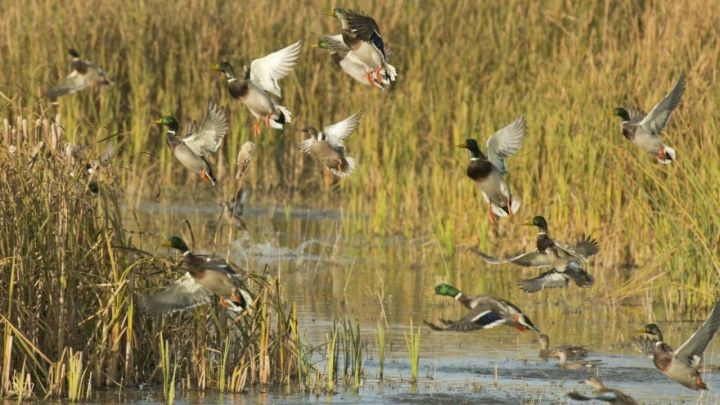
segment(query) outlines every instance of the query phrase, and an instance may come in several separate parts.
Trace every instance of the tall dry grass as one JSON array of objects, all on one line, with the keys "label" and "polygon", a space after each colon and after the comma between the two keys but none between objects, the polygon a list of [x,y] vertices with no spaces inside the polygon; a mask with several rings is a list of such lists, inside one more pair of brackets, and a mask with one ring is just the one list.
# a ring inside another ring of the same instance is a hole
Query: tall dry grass
[{"label": "tall dry grass", "polygon": [[[288,384],[297,379],[299,369],[311,368],[303,356],[296,316],[287,309],[281,299],[279,284],[262,275],[250,275],[246,285],[256,298],[250,310],[238,319],[230,319],[224,312],[206,307],[166,316],[149,316],[136,311],[133,294],[167,286],[179,275],[173,260],[155,256],[147,252],[160,241],[152,235],[127,233],[123,223],[115,163],[101,163],[99,150],[84,148],[66,142],[62,123],[58,118],[28,121],[19,116],[15,122],[5,120],[0,127],[0,309],[0,398],[65,398],[74,401],[90,399],[97,388],[110,387],[115,388],[163,382],[165,400],[172,401],[176,381],[182,381],[182,389],[228,389],[239,393],[250,384]],[[225,380],[225,371],[232,371],[230,381]]]}]

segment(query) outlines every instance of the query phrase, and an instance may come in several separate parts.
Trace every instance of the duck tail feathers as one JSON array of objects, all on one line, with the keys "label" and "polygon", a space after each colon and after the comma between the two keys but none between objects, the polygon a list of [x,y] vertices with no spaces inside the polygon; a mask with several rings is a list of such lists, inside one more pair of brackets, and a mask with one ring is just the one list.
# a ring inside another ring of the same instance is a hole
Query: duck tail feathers
[{"label": "duck tail feathers", "polygon": [[345,157],[345,165],[342,171],[335,169],[330,169],[331,173],[338,177],[346,177],[351,175],[355,171],[356,164],[355,160],[351,157]]},{"label": "duck tail feathers", "polygon": [[396,81],[397,75],[397,73],[396,68],[388,63],[385,63],[384,69],[385,71],[385,75],[390,80],[388,81],[392,82]]},{"label": "duck tail feathers", "polygon": [[672,148],[666,145],[663,145],[663,152],[664,158],[662,159],[658,158],[658,162],[662,164],[670,164],[674,161],[676,160],[676,151]]},{"label": "duck tail feathers", "polygon": [[[491,210],[496,216],[501,217],[507,217],[509,214],[506,207],[502,207],[492,204]],[[510,208],[513,214],[517,212],[521,206],[521,201],[517,197],[513,196],[511,198],[511,206]]]},{"label": "duck tail feathers", "polygon": [[288,107],[278,105],[276,106],[277,110],[277,117],[270,120],[271,127],[278,129],[282,129],[284,124],[292,122],[292,116],[291,112],[286,108]]}]

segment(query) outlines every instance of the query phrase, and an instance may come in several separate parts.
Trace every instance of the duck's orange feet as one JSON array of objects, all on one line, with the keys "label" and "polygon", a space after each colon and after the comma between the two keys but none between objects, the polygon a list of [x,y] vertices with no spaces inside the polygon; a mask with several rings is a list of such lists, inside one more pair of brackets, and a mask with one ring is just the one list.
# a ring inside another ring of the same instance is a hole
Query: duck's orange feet
[{"label": "duck's orange feet", "polygon": [[374,72],[370,71],[365,74],[366,81],[367,81],[369,85],[374,86],[375,84],[375,82],[372,77],[373,73]]},{"label": "duck's orange feet", "polygon": [[382,82],[383,80],[383,76],[382,78],[381,72],[383,68],[381,67],[377,67],[379,68],[375,69],[375,80],[378,82]]},{"label": "duck's orange feet", "polygon": [[253,132],[256,137],[260,134],[261,129],[260,128],[262,122],[262,118],[258,118],[255,123]]},{"label": "duck's orange feet", "polygon": [[506,199],[507,208],[508,216],[511,217],[513,216],[512,207],[512,200],[511,196],[508,196]]},{"label": "duck's orange feet", "polygon": [[218,302],[220,306],[227,310],[228,308],[229,310],[229,306],[227,302],[223,297],[219,297],[219,301]]},{"label": "duck's orange feet", "polygon": [[266,128],[270,128],[271,126],[270,122],[273,112],[269,113],[265,116],[265,122]]},{"label": "duck's orange feet", "polygon": [[662,161],[666,159],[665,147],[663,146],[661,146],[658,152],[657,159]]},{"label": "duck's orange feet", "polygon": [[213,184],[213,181],[206,169],[202,169],[199,174],[200,178],[204,181]]},{"label": "duck's orange feet", "polygon": [[495,216],[492,211],[492,205],[490,204],[488,204],[488,214],[490,221],[493,226],[497,225]]}]

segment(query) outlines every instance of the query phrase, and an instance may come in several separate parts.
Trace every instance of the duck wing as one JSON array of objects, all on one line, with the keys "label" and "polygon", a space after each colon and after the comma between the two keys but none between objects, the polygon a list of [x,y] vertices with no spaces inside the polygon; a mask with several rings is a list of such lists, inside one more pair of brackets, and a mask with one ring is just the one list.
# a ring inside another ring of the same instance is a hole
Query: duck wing
[{"label": "duck wing", "polygon": [[505,166],[505,159],[518,151],[521,146],[526,134],[526,127],[522,115],[514,121],[491,136],[487,141],[487,146],[488,160],[503,174],[507,173]]},{"label": "duck wing", "polygon": [[567,265],[563,273],[568,277],[573,280],[578,287],[585,288],[592,286],[594,282],[594,277],[583,269],[577,262],[571,261]]},{"label": "duck wing", "polygon": [[376,22],[372,17],[366,16],[352,11],[348,11],[346,17],[349,29],[359,38],[364,41],[370,42],[382,53],[383,57],[386,57],[384,42],[379,27]]},{"label": "duck wing", "polygon": [[354,132],[358,125],[362,113],[357,113],[341,121],[324,128],[323,132],[330,144],[335,148],[344,148],[344,141],[350,134]]},{"label": "duck wing", "polygon": [[198,283],[189,273],[187,273],[173,283],[172,285],[163,291],[150,295],[137,294],[138,304],[141,310],[147,313],[163,313],[179,311],[211,302],[212,292]]},{"label": "duck wing", "polygon": [[289,46],[258,59],[252,61],[250,69],[250,80],[255,84],[265,91],[276,95],[282,97],[280,88],[278,81],[288,75],[297,62],[301,48],[301,41],[297,41]]},{"label": "duck wing", "polygon": [[336,35],[324,35],[320,37],[319,42],[323,42],[327,46],[330,51],[335,53],[346,54],[352,50],[344,43],[341,33]]},{"label": "duck wing", "polygon": [[90,82],[85,75],[80,73],[76,70],[73,70],[63,81],[63,82],[49,90],[46,95],[52,100],[54,100],[61,96],[83,90],[90,86]]},{"label": "duck wing", "polygon": [[499,264],[512,263],[526,267],[539,267],[550,266],[553,264],[550,256],[544,253],[537,251],[522,253],[512,257],[504,259],[498,259],[481,252],[478,253],[484,261],[490,264]]},{"label": "duck wing", "polygon": [[642,127],[651,135],[658,136],[667,123],[670,116],[681,100],[685,90],[685,75],[683,71],[680,76],[677,82],[673,88],[647,115],[639,124]]},{"label": "duck wing", "polygon": [[599,250],[599,246],[597,241],[589,236],[583,235],[576,243],[575,245],[571,245],[565,244],[555,241],[555,244],[557,247],[562,249],[570,255],[574,257],[582,260],[586,260],[590,257],[596,254]]},{"label": "duck wing", "polygon": [[679,348],[674,352],[676,357],[681,360],[696,367],[700,365],[703,353],[719,328],[720,328],[720,300],[718,300],[708,318],[698,330]]},{"label": "duck wing", "polygon": [[200,156],[205,157],[212,153],[217,152],[223,139],[229,131],[229,122],[227,112],[211,100],[208,104],[206,113],[198,129],[192,124],[188,126],[187,136],[181,140],[196,154]]},{"label": "duck wing", "polygon": [[554,269],[543,273],[537,277],[531,279],[521,280],[519,283],[522,290],[528,293],[533,293],[538,292],[546,288],[566,288],[569,282],[569,277],[563,273],[562,273]]}]

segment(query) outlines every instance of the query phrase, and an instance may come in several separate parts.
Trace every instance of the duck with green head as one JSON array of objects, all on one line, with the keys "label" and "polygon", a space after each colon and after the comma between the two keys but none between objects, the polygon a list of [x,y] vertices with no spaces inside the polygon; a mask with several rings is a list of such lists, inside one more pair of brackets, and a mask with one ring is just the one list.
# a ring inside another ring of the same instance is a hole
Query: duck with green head
[{"label": "duck with green head", "polygon": [[487,156],[481,151],[475,139],[466,139],[463,144],[458,145],[458,147],[468,149],[470,154],[470,162],[466,171],[467,176],[475,182],[488,206],[488,214],[492,223],[496,225],[496,217],[504,217],[511,216],[516,213],[521,204],[520,200],[512,195],[505,179],[506,172],[505,159],[518,151],[521,146],[526,134],[526,127],[523,118],[519,117],[515,121],[492,135],[487,141]]},{"label": "duck with green head", "polygon": [[73,71],[58,85],[54,87],[47,92],[47,97],[54,100],[61,96],[74,93],[89,88],[98,88],[112,84],[105,71],[92,62],[81,59],[78,51],[72,48],[67,51],[72,57]]},{"label": "duck with green head", "polygon": [[253,130],[255,136],[260,134],[262,122],[268,128],[282,129],[284,124],[291,122],[292,116],[289,110],[284,106],[278,104],[270,95],[271,93],[280,98],[282,94],[278,81],[287,76],[297,62],[301,48],[301,42],[299,41],[287,47],[258,59],[253,60],[249,68],[244,65],[242,78],[237,78],[231,64],[225,61],[212,65],[210,69],[224,73],[229,93],[232,97],[240,100],[244,103],[256,120]]},{"label": "duck with green head", "polygon": [[395,82],[397,75],[395,67],[387,63],[387,56],[384,41],[378,25],[374,19],[351,10],[340,8],[335,8],[325,13],[329,16],[336,17],[341,23],[343,41],[356,57],[360,61],[370,69],[365,76],[367,83],[378,82]]},{"label": "duck with green head", "polygon": [[653,323],[651,323],[646,325],[642,328],[636,331],[636,335],[632,342],[636,349],[649,356],[653,356],[655,349],[655,344],[659,341],[664,341],[662,333],[658,325]]},{"label": "duck with green head", "polygon": [[364,85],[377,88],[383,90],[390,85],[390,81],[384,78],[379,79],[372,74],[372,69],[359,59],[355,54],[342,40],[342,35],[326,35],[319,38],[318,42],[311,47],[327,50],[330,54],[331,58],[335,64],[356,81]]},{"label": "duck with green head", "polygon": [[345,151],[344,140],[355,131],[360,121],[361,113],[356,113],[341,121],[326,127],[321,132],[312,126],[301,130],[311,137],[299,143],[299,149],[305,153],[314,155],[323,165],[329,172],[338,177],[345,177],[351,175],[355,168],[356,164],[354,159],[345,155]]},{"label": "duck with green head", "polygon": [[549,267],[560,272],[565,272],[569,264],[573,262],[577,265],[581,262],[587,261],[592,256],[596,254],[599,250],[597,241],[589,237],[583,237],[578,240],[575,245],[566,244],[556,241],[549,236],[548,231],[548,224],[546,220],[543,216],[534,216],[532,220],[523,224],[526,226],[534,226],[538,228],[538,233],[536,239],[536,250],[534,251],[520,254],[507,259],[498,259],[481,252],[480,255],[487,263],[494,264],[514,263],[526,267]]},{"label": "duck with green head", "polygon": [[646,115],[642,112],[637,110],[629,110],[624,107],[617,107],[610,114],[622,118],[622,130],[624,137],[655,158],[660,164],[669,164],[676,159],[676,151],[662,142],[661,132],[667,124],[672,113],[679,104],[685,89],[685,74],[681,73],[680,77],[671,91]]},{"label": "duck with green head", "polygon": [[219,305],[235,313],[240,313],[247,309],[252,302],[252,298],[248,292],[237,285],[243,276],[238,273],[224,260],[207,256],[196,255],[191,252],[185,242],[180,237],[172,237],[163,242],[163,246],[179,250],[183,256],[183,265],[187,272],[170,287],[158,293],[150,295],[137,294],[139,307],[146,313],[162,313],[178,311],[209,303],[213,294],[219,296]]},{"label": "duck with green head", "polygon": [[695,390],[706,390],[707,386],[702,379],[699,369],[702,364],[704,352],[720,327],[720,301],[716,301],[712,311],[706,321],[700,327],[679,349],[675,350],[663,341],[659,327],[654,324],[649,324],[639,331],[639,336],[649,336],[654,342],[653,362],[656,368],[672,380],[679,383],[688,388]]},{"label": "duck with green head", "polygon": [[191,124],[186,130],[186,135],[183,139],[177,136],[179,125],[177,119],[171,116],[164,116],[154,122],[156,124],[167,127],[166,138],[167,144],[171,148],[176,159],[185,167],[198,175],[204,180],[209,182],[214,186],[216,182],[212,169],[207,159],[211,154],[217,152],[224,138],[229,131],[229,122],[226,111],[213,102],[209,102],[206,113],[199,127]]},{"label": "duck with green head", "polygon": [[482,296],[468,296],[449,284],[441,284],[435,287],[436,295],[448,296],[455,299],[470,310],[466,316],[457,320],[448,320],[440,319],[444,326],[439,326],[429,322],[424,322],[432,329],[438,331],[447,331],[466,332],[481,329],[487,329],[502,325],[510,326],[522,332],[530,330],[537,334],[541,333],[532,322],[518,307],[507,301],[486,295]]}]

